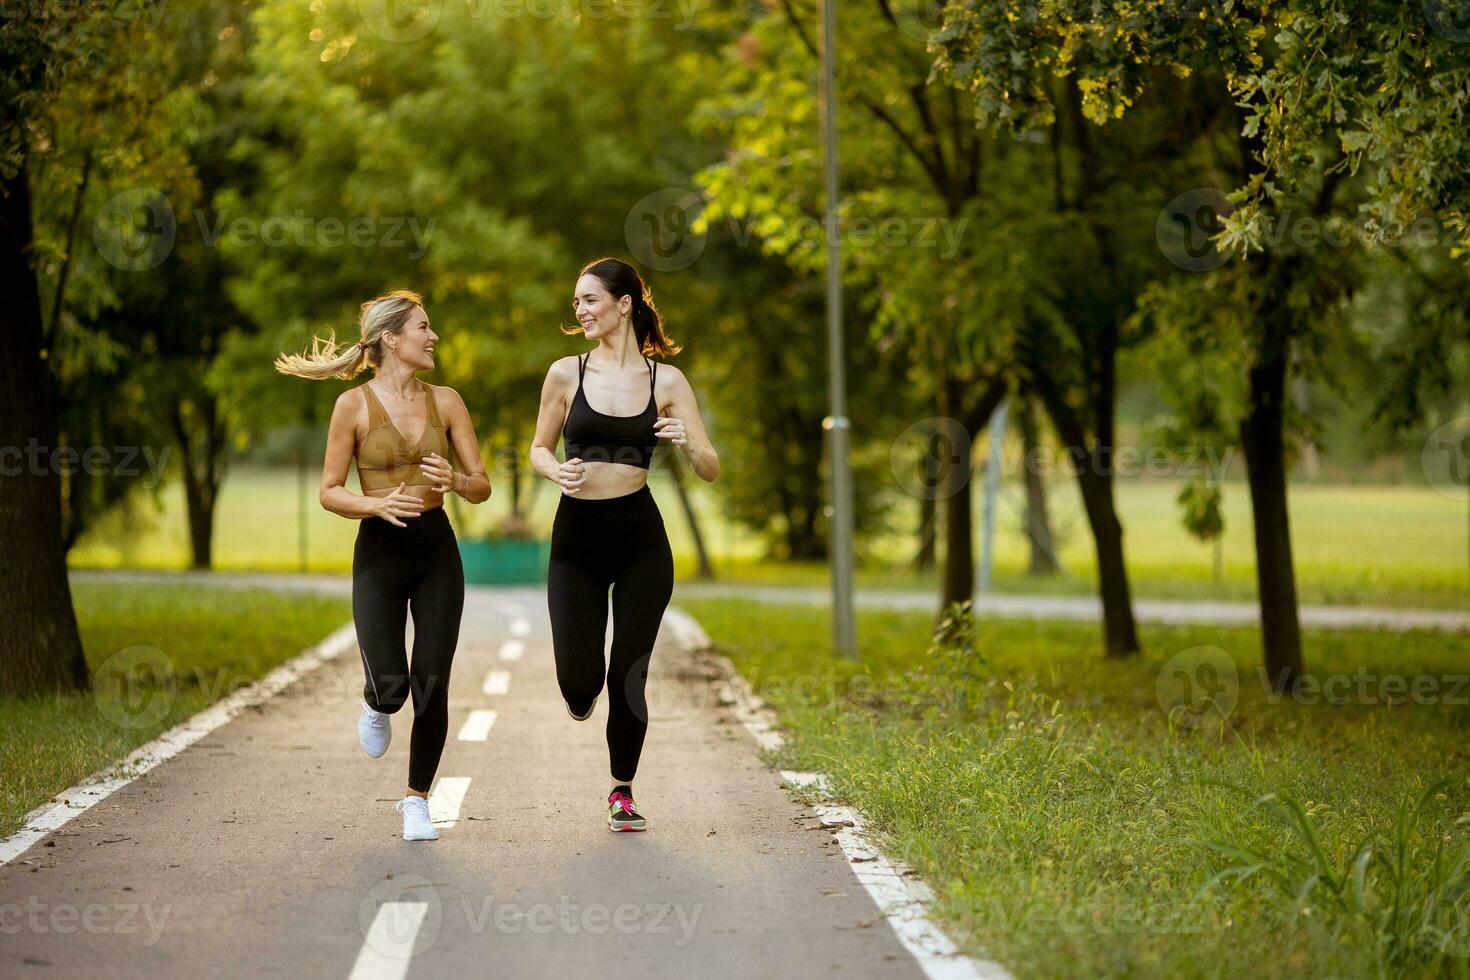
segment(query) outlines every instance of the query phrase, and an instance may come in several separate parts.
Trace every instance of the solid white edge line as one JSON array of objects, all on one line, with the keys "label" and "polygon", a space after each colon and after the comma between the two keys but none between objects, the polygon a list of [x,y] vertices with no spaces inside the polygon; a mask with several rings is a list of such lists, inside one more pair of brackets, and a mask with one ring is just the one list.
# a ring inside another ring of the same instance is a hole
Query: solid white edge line
[{"label": "solid white edge line", "polygon": [[493,669],[488,672],[482,687],[482,693],[489,695],[503,695],[508,693],[511,677],[510,672],[502,669]]},{"label": "solid white edge line", "polygon": [[454,827],[458,821],[461,806],[471,782],[471,777],[455,776],[441,776],[428,796],[431,821],[435,827]]},{"label": "solid white edge line", "polygon": [[502,642],[498,652],[499,660],[511,662],[520,660],[525,651],[525,644],[521,640],[509,639]]},{"label": "solid white edge line", "polygon": [[[1014,980],[1011,974],[999,963],[962,954],[942,929],[926,917],[929,904],[934,893],[903,863],[887,857],[867,839],[863,818],[854,808],[818,802],[811,807],[820,820],[832,830],[856,879],[863,885],[895,935],[930,980]],[[762,749],[778,749],[785,743],[772,715],[728,657],[718,656],[728,680],[720,685],[717,694],[719,703],[731,707],[740,722]],[[694,651],[708,651],[712,644],[692,616],[671,607],[666,613],[664,622],[680,645]],[[781,770],[782,779],[795,788],[829,792],[827,774]]]},{"label": "solid white edge line", "polygon": [[354,626],[349,623],[339,628],[319,643],[276,667],[258,680],[208,707],[171,729],[134,750],[127,756],[57,795],[58,802],[43,805],[27,815],[22,829],[0,842],[0,865],[7,864],[72,819],[224,725],[247,707],[264,702],[306,674],[357,645]]},{"label": "solid white edge line", "polygon": [[474,709],[470,713],[457,734],[457,741],[463,741],[482,742],[487,741],[489,733],[497,717],[497,711],[489,709]]},{"label": "solid white edge line", "polygon": [[429,902],[385,902],[379,908],[367,932],[348,980],[398,980],[407,974],[418,932],[429,910]]}]

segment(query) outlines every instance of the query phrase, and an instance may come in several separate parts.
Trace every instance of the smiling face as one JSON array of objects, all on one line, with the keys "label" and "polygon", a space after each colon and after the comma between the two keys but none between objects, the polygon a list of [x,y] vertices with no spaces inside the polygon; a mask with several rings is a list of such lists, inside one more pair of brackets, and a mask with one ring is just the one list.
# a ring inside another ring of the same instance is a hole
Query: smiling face
[{"label": "smiling face", "polygon": [[439,336],[432,330],[427,316],[422,307],[415,306],[401,330],[392,336],[396,343],[394,347],[397,358],[413,370],[431,370],[435,367],[434,350]]},{"label": "smiling face", "polygon": [[632,309],[631,297],[625,296],[615,300],[601,280],[588,274],[580,277],[575,288],[573,303],[574,314],[588,339],[597,340],[614,330]]}]

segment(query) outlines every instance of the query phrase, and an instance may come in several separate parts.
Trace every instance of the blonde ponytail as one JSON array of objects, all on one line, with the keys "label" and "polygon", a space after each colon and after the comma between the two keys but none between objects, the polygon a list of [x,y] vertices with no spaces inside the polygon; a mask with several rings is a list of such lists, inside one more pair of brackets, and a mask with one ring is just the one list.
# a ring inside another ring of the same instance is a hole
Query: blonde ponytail
[{"label": "blonde ponytail", "polygon": [[400,333],[407,322],[412,310],[423,305],[420,294],[401,288],[361,304],[359,319],[361,341],[339,347],[333,333],[325,340],[313,336],[310,351],[297,354],[280,354],[275,361],[275,368],[279,373],[315,380],[334,378],[350,379],[369,366],[376,368],[380,362],[380,342],[383,332]]}]

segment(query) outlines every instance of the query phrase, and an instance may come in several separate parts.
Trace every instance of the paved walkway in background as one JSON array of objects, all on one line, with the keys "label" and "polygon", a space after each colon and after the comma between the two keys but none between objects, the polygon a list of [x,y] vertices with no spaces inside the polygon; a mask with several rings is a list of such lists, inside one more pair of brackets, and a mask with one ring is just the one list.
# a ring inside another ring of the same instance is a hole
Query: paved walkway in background
[{"label": "paved walkway in background", "polygon": [[[1301,624],[1310,628],[1403,632],[1418,630],[1470,633],[1470,612],[1359,606],[1305,606],[1300,607]],[[74,571],[71,578],[82,581],[116,576],[149,581],[196,581],[227,585],[256,585],[317,590],[350,595],[350,579],[344,576],[237,573]],[[1137,599],[1134,603],[1135,618],[1144,623],[1257,626],[1260,611],[1254,602]],[[1095,597],[1004,594],[977,595],[973,605],[979,616],[1084,621],[1101,620],[1101,605]],[[676,588],[676,598],[744,598],[767,602],[825,606],[829,601],[828,591],[819,588],[763,586],[749,584],[681,582]],[[934,592],[858,590],[856,600],[861,608],[937,611],[937,600]]]},{"label": "paved walkway in background", "polygon": [[[405,786],[409,713],[395,716],[393,745],[382,760],[366,758],[355,740],[362,667],[355,656],[342,655],[111,795],[0,869],[0,976],[555,977],[923,977],[811,810],[792,801],[739,724],[732,724],[698,663],[662,633],[650,678],[651,727],[636,786],[651,829],[644,834],[611,834],[605,829],[607,699],[580,725],[566,716],[555,681],[544,593],[539,590],[470,590],[450,697],[450,737],[431,799],[442,839],[433,843],[404,843],[394,806]],[[340,590],[346,580],[297,580],[294,586]]]}]

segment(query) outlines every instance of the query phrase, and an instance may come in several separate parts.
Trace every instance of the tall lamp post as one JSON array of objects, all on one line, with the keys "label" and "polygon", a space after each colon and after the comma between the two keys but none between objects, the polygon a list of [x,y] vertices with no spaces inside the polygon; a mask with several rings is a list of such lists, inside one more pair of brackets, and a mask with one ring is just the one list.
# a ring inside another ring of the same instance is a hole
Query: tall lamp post
[{"label": "tall lamp post", "polygon": [[827,240],[826,289],[829,383],[829,414],[822,424],[828,433],[831,501],[832,510],[829,538],[832,578],[835,650],[842,658],[857,659],[853,601],[853,499],[849,456],[850,427],[846,412],[840,241],[838,226],[838,174],[835,67],[836,0],[823,0],[823,47],[822,60],[823,130],[825,149],[825,225]]}]

